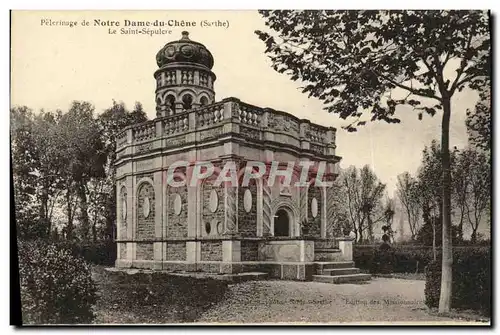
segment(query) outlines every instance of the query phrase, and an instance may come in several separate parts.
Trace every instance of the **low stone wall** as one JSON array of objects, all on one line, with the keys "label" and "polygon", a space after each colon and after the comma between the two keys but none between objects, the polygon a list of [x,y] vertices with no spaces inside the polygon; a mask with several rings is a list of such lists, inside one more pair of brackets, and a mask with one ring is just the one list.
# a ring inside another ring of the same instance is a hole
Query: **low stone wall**
[{"label": "low stone wall", "polygon": [[264,241],[259,243],[259,260],[266,261],[291,262],[312,262],[314,259],[314,241],[290,239],[292,240],[286,240]]}]

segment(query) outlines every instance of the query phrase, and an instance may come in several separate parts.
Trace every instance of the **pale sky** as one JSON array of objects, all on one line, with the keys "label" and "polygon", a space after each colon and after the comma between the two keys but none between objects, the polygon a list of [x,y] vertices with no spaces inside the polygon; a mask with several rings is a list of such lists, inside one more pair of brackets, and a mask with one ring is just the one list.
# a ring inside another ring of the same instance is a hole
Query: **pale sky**
[{"label": "pale sky", "polygon": [[[405,171],[414,173],[419,165],[423,148],[434,139],[440,140],[441,113],[432,118],[426,115],[422,121],[418,121],[417,113],[399,106],[397,114],[403,121],[399,124],[388,124],[380,121],[369,123],[352,134],[340,128],[348,122],[322,110],[322,103],[301,93],[298,83],[291,81],[288,76],[274,72],[264,51],[265,46],[253,32],[257,29],[265,30],[264,21],[256,11],[131,11],[111,12],[107,11],[29,12],[14,11],[12,15],[12,53],[11,68],[12,88],[11,105],[25,105],[33,109],[67,110],[72,100],[84,100],[92,102],[99,113],[111,106],[112,100],[123,101],[132,110],[135,100],[142,103],[150,119],[155,118],[155,81],[152,75],[157,68],[155,55],[168,41],[180,39],[182,30],[189,30],[191,39],[204,44],[214,56],[215,64],[212,70],[217,76],[215,83],[216,101],[228,97],[236,97],[245,102],[284,111],[319,124],[337,127],[337,155],[343,157],[341,167],[370,165],[382,181],[387,184],[390,196],[395,188],[397,175]],[[196,27],[162,27],[171,30],[171,34],[149,36],[139,35],[108,34],[109,27],[93,27],[94,19],[119,21],[122,29],[125,20],[173,20],[196,21]],[[464,147],[467,143],[467,136],[464,122],[467,109],[473,108],[477,99],[477,93],[465,90],[455,96],[452,102],[451,135],[451,146]],[[42,20],[62,21],[77,21],[77,27],[41,25]],[[229,27],[200,27],[201,20],[229,22]],[[90,27],[80,26],[83,19],[90,21]]]}]

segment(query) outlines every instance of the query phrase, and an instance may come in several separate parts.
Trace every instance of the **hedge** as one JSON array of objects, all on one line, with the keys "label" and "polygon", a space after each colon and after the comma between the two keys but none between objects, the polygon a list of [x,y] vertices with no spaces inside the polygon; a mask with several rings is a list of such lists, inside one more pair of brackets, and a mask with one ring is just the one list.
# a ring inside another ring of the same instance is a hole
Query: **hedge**
[{"label": "hedge", "polygon": [[[432,248],[424,246],[405,245],[397,246],[393,246],[389,252],[381,252],[379,249],[380,245],[355,245],[353,251],[353,258],[356,265],[359,269],[369,270],[372,274],[379,273],[395,272],[398,273],[412,273],[416,272],[423,273],[427,264],[433,259]],[[388,264],[390,268],[386,268]]]},{"label": "hedge", "polygon": [[[384,264],[391,262],[391,272],[398,273],[425,273],[425,267],[433,261],[433,254],[432,247],[411,244],[399,245],[393,245],[390,254],[379,252],[380,243],[379,245],[354,245],[353,252],[353,259],[358,268],[369,271],[373,274],[384,272]],[[455,246],[453,249],[459,253],[461,249],[466,251],[489,248],[489,246],[476,246]],[[441,259],[441,249],[437,248],[437,259]]]},{"label": "hedge", "polygon": [[[465,248],[455,249],[453,253],[452,282],[452,293],[451,308],[475,309],[489,315],[491,309],[491,253],[489,247],[478,247],[474,248]],[[425,302],[428,307],[438,307],[440,295],[441,279],[441,260],[436,261],[432,261],[426,268]]]}]

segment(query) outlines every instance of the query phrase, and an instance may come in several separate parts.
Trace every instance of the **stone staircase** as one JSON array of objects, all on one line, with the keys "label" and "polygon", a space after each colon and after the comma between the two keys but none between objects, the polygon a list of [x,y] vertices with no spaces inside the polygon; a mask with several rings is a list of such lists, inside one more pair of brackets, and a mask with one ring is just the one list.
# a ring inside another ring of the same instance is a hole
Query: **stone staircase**
[{"label": "stone staircase", "polygon": [[312,275],[312,280],[318,282],[337,284],[346,283],[363,283],[368,281],[372,278],[370,274],[360,273],[359,269],[355,267],[354,262],[350,261],[331,261],[323,262],[315,262],[316,266],[316,275]]}]

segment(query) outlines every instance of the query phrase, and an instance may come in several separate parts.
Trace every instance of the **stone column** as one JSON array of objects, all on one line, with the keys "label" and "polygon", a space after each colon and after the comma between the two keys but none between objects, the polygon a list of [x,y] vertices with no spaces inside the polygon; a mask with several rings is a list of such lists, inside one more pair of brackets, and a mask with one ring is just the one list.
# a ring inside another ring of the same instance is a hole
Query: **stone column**
[{"label": "stone column", "polygon": [[183,103],[181,102],[176,102],[175,105],[175,114],[179,114],[179,113],[183,112]]},{"label": "stone column", "polygon": [[314,241],[310,240],[301,240],[299,241],[300,247],[300,262],[313,262],[314,260]]},{"label": "stone column", "polygon": [[307,133],[308,133],[310,127],[310,123],[308,122],[301,122],[299,125],[299,130],[301,145],[301,149],[306,149],[306,150],[310,149],[310,145],[309,141],[307,137]]},{"label": "stone column", "polygon": [[[162,214],[163,210],[163,178],[162,171],[156,171],[153,175],[155,202],[155,238],[159,240],[163,239]],[[154,269],[161,269],[162,265],[163,257],[162,242],[158,241],[159,242],[153,242],[153,255],[154,263],[153,265]],[[161,166],[162,162],[162,158],[157,156],[154,160],[156,166],[154,167]]]},{"label": "stone column", "polygon": [[326,238],[327,217],[327,194],[326,190],[327,190],[326,186],[322,187],[321,188],[321,212],[320,210],[321,215],[321,219],[320,234],[321,238]]},{"label": "stone column", "polygon": [[[127,178],[127,184],[129,184],[128,180],[130,177],[130,199],[129,203],[130,207],[130,211],[128,211],[127,215],[130,214],[130,220],[127,220],[128,225],[128,229],[127,235],[130,240],[135,241],[136,237],[136,232],[137,216],[136,199],[137,199],[135,174]],[[136,242],[131,242],[127,244],[127,259],[131,261],[136,260]],[[134,168],[134,164],[132,164],[132,172],[135,173]]]},{"label": "stone column", "polygon": [[224,202],[225,210],[224,235],[228,235],[230,236],[235,235],[238,231],[238,214],[237,216],[238,211],[237,194],[238,188],[229,185],[225,185],[225,191]]},{"label": "stone column", "polygon": [[[195,186],[190,186],[190,182],[188,179],[187,190],[188,193],[187,198],[188,204],[187,223],[188,225],[187,230],[188,237],[196,238],[201,236],[200,232],[201,220],[201,196],[200,192],[202,187],[200,183]],[[186,241],[186,262],[188,263],[186,266],[186,271],[196,271],[196,263],[201,260],[201,241]],[[196,150],[191,150],[188,156],[189,161],[196,161]],[[194,167],[191,164],[186,171],[187,176],[191,175]]]},{"label": "stone column", "polygon": [[256,194],[254,195],[256,198],[256,217],[257,215],[256,222],[256,236],[258,237],[262,237],[263,235],[263,215],[264,217],[263,208],[263,184],[265,181],[261,177],[257,182]]},{"label": "stone column", "polygon": [[241,242],[232,240],[224,240],[222,243],[222,263],[220,269],[221,273],[234,273],[239,272],[239,267],[235,263],[241,262]]}]

